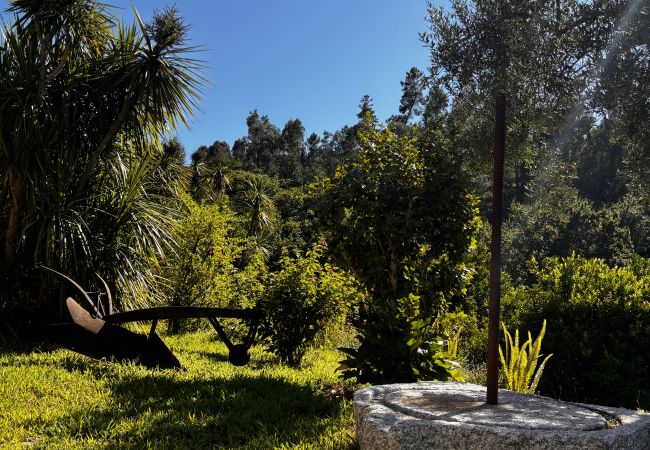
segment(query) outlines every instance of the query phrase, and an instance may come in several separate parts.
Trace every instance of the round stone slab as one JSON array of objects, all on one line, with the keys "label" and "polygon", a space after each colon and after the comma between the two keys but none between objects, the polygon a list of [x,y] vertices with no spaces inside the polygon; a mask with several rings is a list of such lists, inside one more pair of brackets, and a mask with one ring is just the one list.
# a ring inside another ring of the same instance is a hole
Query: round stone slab
[{"label": "round stone slab", "polygon": [[357,438],[362,450],[440,449],[445,448],[510,449],[514,448],[539,449],[650,449],[650,415],[616,408],[563,402],[539,396],[521,394],[499,389],[499,405],[489,405],[485,403],[486,387],[463,383],[426,382],[422,383],[375,386],[356,391],[353,405]]},{"label": "round stone slab", "polygon": [[539,396],[524,396],[508,391],[500,391],[499,406],[485,404],[486,391],[484,387],[468,384],[427,384],[417,384],[408,389],[397,389],[385,393],[383,403],[390,408],[416,418],[465,423],[491,427],[524,428],[542,430],[595,430],[607,428],[607,420],[600,414],[584,407]]}]

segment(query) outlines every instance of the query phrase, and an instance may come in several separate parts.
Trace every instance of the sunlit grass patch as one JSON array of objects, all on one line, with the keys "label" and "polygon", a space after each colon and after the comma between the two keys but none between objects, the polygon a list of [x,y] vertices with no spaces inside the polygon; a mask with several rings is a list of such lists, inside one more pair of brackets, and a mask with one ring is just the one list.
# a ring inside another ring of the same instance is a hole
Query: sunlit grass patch
[{"label": "sunlit grass patch", "polygon": [[338,378],[334,372],[339,356],[334,351],[316,350],[308,354],[301,368],[286,367],[260,348],[254,348],[251,363],[246,367],[238,368],[228,364],[226,347],[204,332],[165,338],[186,369],[153,371],[136,365],[123,365],[88,359],[63,349],[50,353],[6,354],[0,356],[0,444],[6,447],[61,448],[312,448],[354,448],[353,423],[350,402],[333,394]]}]

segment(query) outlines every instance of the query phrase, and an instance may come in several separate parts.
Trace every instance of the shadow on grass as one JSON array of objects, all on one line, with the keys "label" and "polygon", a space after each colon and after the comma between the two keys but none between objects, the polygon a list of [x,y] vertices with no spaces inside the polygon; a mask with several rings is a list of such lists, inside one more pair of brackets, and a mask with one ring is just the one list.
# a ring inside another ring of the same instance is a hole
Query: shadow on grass
[{"label": "shadow on grass", "polygon": [[[251,354],[251,360],[246,365],[249,369],[260,370],[270,365],[268,364],[281,364],[280,359],[276,356],[269,353],[260,354]],[[230,364],[228,354],[221,352],[197,351],[190,351],[184,350],[183,355],[193,355],[198,356],[214,363],[225,363]]]},{"label": "shadow on grass", "polygon": [[[84,440],[92,437],[103,442],[110,448],[240,448],[244,449],[288,447],[309,444],[309,448],[325,448],[324,438],[339,442],[327,442],[329,448],[355,448],[350,429],[349,411],[340,399],[331,398],[300,385],[266,375],[244,375],[229,379],[213,378],[203,380],[185,379],[172,371],[163,371],[124,377],[104,377],[112,371],[109,363],[86,366],[84,371],[107,382],[115,408],[103,406],[91,411],[77,411],[62,418],[60,423],[74,439]],[[68,360],[67,370],[82,369],[78,362]]]},{"label": "shadow on grass", "polygon": [[200,351],[194,350],[184,350],[183,352],[184,354],[195,355],[200,357],[205,358],[213,362],[224,363],[228,363],[229,361],[227,353],[219,352]]},{"label": "shadow on grass", "polygon": [[14,341],[0,341],[0,357],[7,356],[27,356],[35,352],[49,352],[56,348],[55,346],[41,341],[31,343],[27,343]]}]

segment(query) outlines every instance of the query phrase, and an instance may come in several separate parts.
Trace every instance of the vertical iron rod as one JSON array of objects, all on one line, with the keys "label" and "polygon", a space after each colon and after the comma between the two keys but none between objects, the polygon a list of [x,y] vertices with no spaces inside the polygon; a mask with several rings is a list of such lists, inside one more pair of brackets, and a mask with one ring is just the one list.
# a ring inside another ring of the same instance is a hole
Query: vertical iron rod
[{"label": "vertical iron rod", "polygon": [[489,314],[488,337],[487,386],[487,404],[498,404],[498,349],[500,330],[500,294],[501,272],[501,244],[502,210],[505,134],[505,117],[506,99],[504,93],[499,93],[496,98],[495,119],[495,139],[493,155],[492,211],[491,248],[491,253],[489,287]]}]

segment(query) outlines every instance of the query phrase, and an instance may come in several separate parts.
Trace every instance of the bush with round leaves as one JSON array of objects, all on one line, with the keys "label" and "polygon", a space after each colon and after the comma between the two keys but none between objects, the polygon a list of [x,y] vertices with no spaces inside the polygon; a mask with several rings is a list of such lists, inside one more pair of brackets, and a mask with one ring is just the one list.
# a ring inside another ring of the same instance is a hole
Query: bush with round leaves
[{"label": "bush with round leaves", "polygon": [[269,276],[269,281],[261,305],[266,317],[262,333],[268,338],[270,350],[279,356],[283,362],[293,365],[298,365],[309,346],[313,344],[318,334],[330,324],[344,317],[347,311],[361,299],[361,294],[353,277],[346,273],[327,263],[322,263],[322,247],[318,245],[303,257],[293,258],[285,257],[280,260],[281,269]]}]

